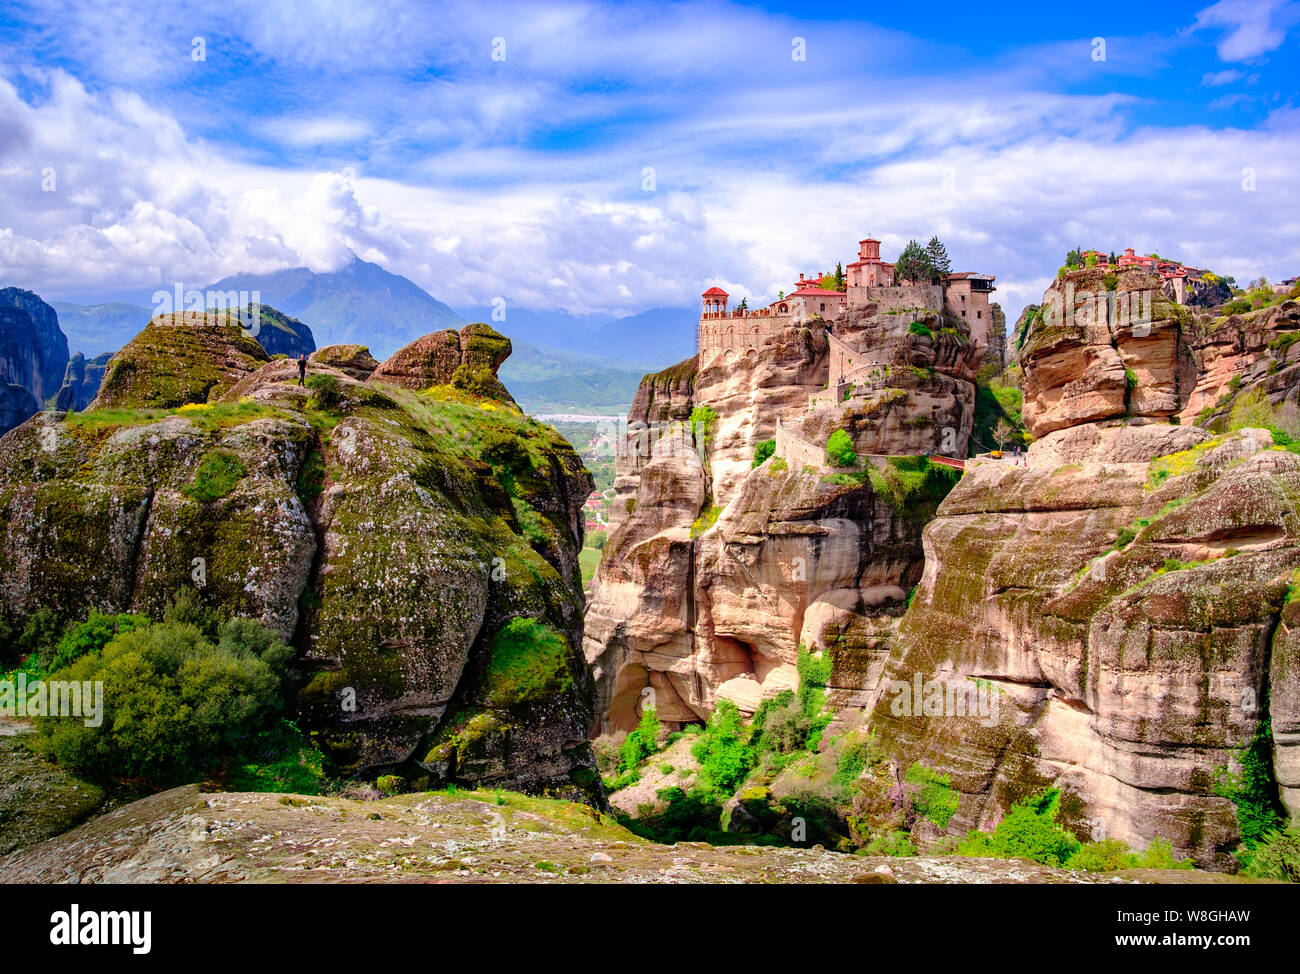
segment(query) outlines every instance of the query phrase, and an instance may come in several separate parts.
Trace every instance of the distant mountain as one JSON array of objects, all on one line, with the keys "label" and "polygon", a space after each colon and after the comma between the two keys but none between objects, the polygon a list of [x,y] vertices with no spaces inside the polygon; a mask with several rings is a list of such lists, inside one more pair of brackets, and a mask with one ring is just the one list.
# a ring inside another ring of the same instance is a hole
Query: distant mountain
[{"label": "distant mountain", "polygon": [[89,359],[106,352],[115,352],[124,346],[147,325],[154,313],[150,307],[119,302],[93,305],[84,305],[55,301],[51,303],[58,315],[60,326],[67,337],[70,351],[79,351]]},{"label": "distant mountain", "polygon": [[500,368],[499,376],[519,403],[529,414],[574,412],[583,413],[616,414],[625,412],[631,403],[643,373],[639,370],[611,367],[600,359],[541,348],[512,339],[513,353]]},{"label": "distant mountain", "polygon": [[241,274],[227,277],[203,290],[260,291],[260,301],[309,325],[318,346],[356,342],[368,346],[375,357],[382,360],[417,338],[447,328],[456,328],[466,323],[457,313],[408,279],[356,257],[338,272],[317,273],[303,267],[262,274]]},{"label": "distant mountain", "polygon": [[693,355],[699,311],[689,308],[656,308],[620,319],[612,315],[574,315],[558,310],[539,311],[507,308],[505,321],[493,321],[491,308],[472,309],[470,319],[486,321],[514,340],[557,352],[576,354],[599,360],[610,367],[644,371],[657,370]]},{"label": "distant mountain", "polygon": [[665,368],[694,354],[699,318],[699,310],[678,308],[654,308],[644,312],[610,322],[597,331],[586,348],[587,352],[612,362],[625,362],[654,370]]}]

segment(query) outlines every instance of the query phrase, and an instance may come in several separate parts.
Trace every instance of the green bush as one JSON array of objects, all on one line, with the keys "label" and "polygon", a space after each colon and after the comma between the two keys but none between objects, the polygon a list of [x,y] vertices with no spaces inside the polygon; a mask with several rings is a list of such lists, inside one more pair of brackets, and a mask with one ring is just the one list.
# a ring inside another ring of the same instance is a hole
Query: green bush
[{"label": "green bush", "polygon": [[315,374],[307,377],[305,384],[313,393],[310,404],[315,408],[327,411],[334,411],[340,406],[343,400],[342,385],[337,377],[329,374]]},{"label": "green bush", "polygon": [[908,833],[901,831],[888,831],[874,836],[868,844],[861,850],[863,855],[872,856],[911,857],[917,855],[917,849],[911,841]]},{"label": "green bush", "polygon": [[711,407],[705,405],[693,407],[689,420],[689,425],[696,444],[707,454],[712,441],[717,422],[717,415]]},{"label": "green bush", "polygon": [[826,462],[832,466],[842,468],[850,468],[858,466],[858,459],[852,439],[845,430],[836,430],[828,439],[826,447]]},{"label": "green bush", "polygon": [[657,748],[661,725],[657,718],[656,709],[648,706],[643,709],[638,727],[627,735],[621,746],[618,770],[623,773],[635,770],[644,760],[654,754]]},{"label": "green bush", "polygon": [[735,705],[730,700],[722,699],[711,716],[704,731],[692,747],[692,754],[700,764],[692,791],[705,800],[721,801],[733,794],[753,766],[754,755],[749,745],[749,733]]},{"label": "green bush", "polygon": [[775,440],[766,440],[758,443],[755,448],[751,468],[756,467],[760,465],[773,455],[775,451]]},{"label": "green bush", "polygon": [[454,370],[451,380],[452,387],[480,398],[498,398],[505,389],[490,369],[482,367],[472,368],[466,364],[461,364]]},{"label": "green bush", "polygon": [[1300,883],[1300,824],[1293,820],[1283,829],[1275,829],[1264,834],[1257,842],[1254,849],[1241,856],[1243,863],[1243,872],[1247,875],[1258,878],[1280,880],[1292,883]]},{"label": "green bush", "polygon": [[247,474],[247,470],[237,454],[227,449],[215,449],[207,452],[200,461],[189,484],[182,488],[182,493],[199,502],[211,502],[229,495],[241,479]]},{"label": "green bush", "polygon": [[1216,769],[1214,777],[1214,794],[1233,800],[1237,808],[1237,817],[1242,839],[1251,848],[1266,835],[1280,828],[1286,820],[1277,802],[1276,784],[1272,772],[1272,745],[1271,722],[1267,719],[1257,722],[1255,735],[1237,754],[1242,769],[1234,774],[1225,767]]},{"label": "green bush", "polygon": [[1081,848],[1079,840],[1055,823],[1060,797],[1059,790],[1051,789],[1016,804],[990,834],[972,830],[958,847],[958,854],[977,857],[1026,858],[1044,865],[1060,867],[1069,861]]},{"label": "green bush", "polygon": [[1111,837],[1099,841],[1084,844],[1068,861],[1068,868],[1096,872],[1105,872],[1131,868],[1135,858],[1125,842]]},{"label": "green bush", "polygon": [[244,762],[235,767],[228,776],[227,785],[232,791],[245,791],[320,795],[326,784],[323,755],[291,720],[281,719],[272,726],[254,736],[244,752]]},{"label": "green bush", "polygon": [[533,461],[526,444],[520,437],[503,430],[491,429],[483,437],[479,456],[496,470],[504,471],[517,476],[523,475],[533,470]]},{"label": "green bush", "polygon": [[47,757],[92,779],[138,778],[160,786],[190,781],[215,767],[223,757],[242,753],[259,732],[269,727],[282,709],[284,678],[293,651],[260,625],[244,619],[223,625],[216,645],[191,623],[168,621],[117,633],[100,651],[90,652],[51,676],[57,680],[103,682],[104,714],[98,727],[87,727],[82,717],[38,717],[34,745]]},{"label": "green bush", "polygon": [[919,322],[914,321],[909,324],[908,333],[928,338],[933,338],[933,333],[930,328]]},{"label": "green bush", "polygon": [[913,807],[917,814],[929,820],[942,829],[946,828],[958,809],[959,803],[958,796],[952,790],[950,777],[918,763],[914,763],[907,772],[904,780],[918,788],[912,799]]},{"label": "green bush", "polygon": [[50,659],[43,661],[43,669],[48,673],[67,667],[83,656],[93,653],[99,653],[117,634],[149,626],[153,623],[147,616],[139,614],[124,614],[108,615],[92,610],[86,621],[74,624],[63,634]]}]

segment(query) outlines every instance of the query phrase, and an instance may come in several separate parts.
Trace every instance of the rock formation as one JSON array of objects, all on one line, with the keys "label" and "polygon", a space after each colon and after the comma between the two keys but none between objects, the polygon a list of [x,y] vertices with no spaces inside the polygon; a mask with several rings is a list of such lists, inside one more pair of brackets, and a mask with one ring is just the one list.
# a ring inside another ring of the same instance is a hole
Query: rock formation
[{"label": "rock formation", "polygon": [[109,362],[112,357],[112,353],[104,353],[87,362],[82,352],[75,352],[69,361],[62,385],[56,397],[55,408],[61,411],[85,409],[96,398]]},{"label": "rock formation", "polygon": [[[6,621],[17,628],[41,607],[67,620],[91,610],[157,612],[181,586],[197,586],[204,603],[260,620],[300,649],[302,717],[341,769],[369,774],[392,771],[430,782],[480,782],[600,802],[600,789],[585,731],[592,718],[592,686],[580,656],[582,506],[592,479],[568,443],[506,401],[444,388],[418,393],[373,376],[364,385],[343,370],[317,362],[310,372],[334,381],[300,389],[294,361],[274,360],[235,326],[180,317],[157,319],[113,359],[97,407],[67,418],[43,412],[0,439],[0,589]],[[216,492],[202,473],[214,463],[238,474]],[[499,348],[506,340],[480,325],[474,341]]]},{"label": "rock formation", "polygon": [[[1129,321],[1115,317],[1115,301],[1084,270],[1052,285],[1022,347],[1026,422],[1035,436],[1026,467],[976,460],[925,530],[925,572],[896,639],[886,675],[875,687],[871,722],[892,755],[902,764],[921,761],[950,776],[963,801],[949,831],[991,826],[1017,800],[1048,786],[1062,789],[1064,817],[1082,838],[1117,837],[1137,847],[1168,837],[1176,853],[1216,869],[1236,868],[1230,853],[1240,837],[1235,808],[1219,784],[1222,773],[1239,771],[1243,747],[1265,732],[1277,796],[1294,814],[1300,806],[1300,681],[1295,662],[1300,611],[1290,593],[1300,561],[1300,458],[1257,427],[1219,435],[1186,422],[1189,415],[1232,412],[1233,402],[1217,402],[1220,389],[1239,405],[1295,403],[1298,375],[1285,360],[1297,308],[1287,304],[1228,321],[1193,316],[1160,298],[1155,277],[1136,271],[1121,271],[1118,292],[1155,292],[1154,314]],[[965,695],[976,684],[997,690],[996,719],[910,707],[909,689],[922,680]]]},{"label": "rock formation", "polygon": [[329,366],[342,371],[359,382],[365,382],[381,364],[374,359],[367,347],[354,344],[348,345],[330,345],[312,352],[308,357],[309,363]]},{"label": "rock formation", "polygon": [[17,426],[35,413],[41,407],[33,391],[39,387],[40,379],[41,357],[36,330],[27,312],[18,308],[0,306],[0,433]]},{"label": "rock formation", "polygon": [[[920,529],[934,502],[907,511],[864,473],[835,477],[821,467],[829,433],[844,428],[863,454],[963,453],[973,414],[973,378],[980,356],[964,323],[932,313],[880,313],[868,306],[837,319],[832,338],[818,322],[779,331],[758,348],[740,348],[709,356],[701,370],[694,359],[643,379],[629,416],[626,448],[618,456],[613,530],[604,551],[587,617],[585,650],[598,686],[599,731],[630,730],[649,686],[660,719],[672,724],[701,721],[723,695],[751,713],[760,698],[797,684],[794,663],[800,645],[832,651],[836,662],[829,692],[839,707],[861,704],[888,651],[888,640],[920,571]],[[774,439],[776,456],[755,468],[755,449]]]},{"label": "rock formation", "polygon": [[[646,701],[671,725],[700,719],[724,696],[746,711],[798,678],[790,665],[800,644],[831,654],[829,698],[845,722],[858,707],[897,770],[919,763],[949,777],[960,802],[946,832],[993,827],[1014,803],[1047,788],[1061,789],[1060,821],[1085,840],[1114,837],[1140,849],[1161,838],[1202,866],[1231,870],[1241,833],[1231,782],[1251,753],[1255,800],[1300,811],[1300,665],[1300,460],[1283,425],[1300,437],[1299,307],[1292,301],[1237,317],[1198,313],[1169,301],[1153,273],[1127,267],[1114,276],[1085,269],[1062,276],[1012,330],[1023,372],[1024,420],[1034,437],[1027,464],[976,457],[935,512],[939,493],[891,494],[882,466],[862,484],[817,467],[817,452],[833,428],[848,430],[859,453],[917,453],[944,427],[966,434],[973,351],[943,319],[900,325],[877,315],[836,321],[832,338],[793,329],[718,366],[647,377],[628,425],[633,432],[654,427],[653,403],[678,426],[633,448],[618,462],[623,519],[609,539],[588,616],[585,648],[597,680],[601,730],[627,730]],[[809,470],[778,454],[750,470],[750,456],[781,419],[777,443],[804,444]],[[836,352],[865,359],[826,402],[824,362]],[[717,417],[692,434],[682,420],[704,405]],[[977,690],[996,702],[992,714],[975,706]]]},{"label": "rock formation", "polygon": [[25,313],[30,320],[34,335],[35,355],[32,372],[32,384],[26,387],[39,404],[43,404],[58,392],[69,360],[68,340],[59,327],[57,315],[54,309],[33,292],[14,287],[0,288],[0,306],[15,308]]}]

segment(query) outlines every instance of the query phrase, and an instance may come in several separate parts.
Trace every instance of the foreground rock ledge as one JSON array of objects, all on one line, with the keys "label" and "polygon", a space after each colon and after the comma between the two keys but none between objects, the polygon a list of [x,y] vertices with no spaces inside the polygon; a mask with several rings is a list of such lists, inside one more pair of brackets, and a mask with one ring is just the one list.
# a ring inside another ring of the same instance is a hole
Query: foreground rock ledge
[{"label": "foreground rock ledge", "polygon": [[[91,821],[70,832],[0,859],[0,882],[78,883],[401,882],[799,883],[846,882],[967,883],[1232,882],[1233,876],[1147,870],[1105,875],[1073,873],[1018,861],[954,858],[889,859],[846,855],[814,849],[715,847],[699,842],[662,846],[637,837],[585,805],[487,791],[470,794],[419,793],[372,801],[257,793],[204,793],[190,785],[146,798]],[[893,875],[875,872],[886,865]]]}]

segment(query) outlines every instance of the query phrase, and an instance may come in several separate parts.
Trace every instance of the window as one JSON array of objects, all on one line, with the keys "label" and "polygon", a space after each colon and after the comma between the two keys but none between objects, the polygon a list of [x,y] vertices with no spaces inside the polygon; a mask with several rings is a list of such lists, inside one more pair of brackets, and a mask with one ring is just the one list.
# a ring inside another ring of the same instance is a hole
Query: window
[{"label": "window", "polygon": [[824,312],[826,310],[826,306],[825,302],[821,302],[820,305],[820,310]]},{"label": "window", "polygon": [[981,319],[982,317],[982,309],[981,311],[977,311],[977,319]]}]

